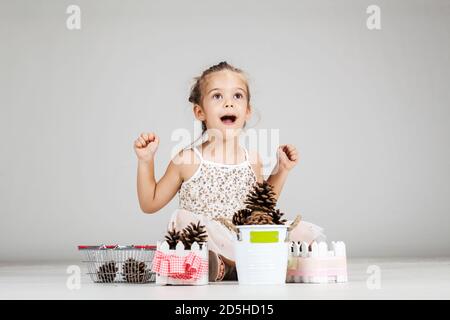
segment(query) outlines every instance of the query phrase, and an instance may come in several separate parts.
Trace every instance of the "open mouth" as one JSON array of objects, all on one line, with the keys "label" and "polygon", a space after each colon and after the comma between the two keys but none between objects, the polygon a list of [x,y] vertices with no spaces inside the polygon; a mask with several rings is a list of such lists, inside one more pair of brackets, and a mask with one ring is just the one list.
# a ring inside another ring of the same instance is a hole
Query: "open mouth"
[{"label": "open mouth", "polygon": [[225,115],[220,118],[222,122],[223,123],[228,125],[233,124],[234,124],[237,118],[236,116],[232,115]]}]

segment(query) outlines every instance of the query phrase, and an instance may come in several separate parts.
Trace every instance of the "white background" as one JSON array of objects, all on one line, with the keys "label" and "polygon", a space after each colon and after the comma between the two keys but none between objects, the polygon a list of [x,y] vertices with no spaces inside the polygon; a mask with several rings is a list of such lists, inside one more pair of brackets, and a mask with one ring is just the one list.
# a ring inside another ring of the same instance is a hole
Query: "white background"
[{"label": "white background", "polygon": [[[162,238],[169,216],[177,206],[177,197],[157,214],[147,215],[140,212],[136,190],[136,157],[131,145],[142,131],[154,131],[162,138],[156,161],[156,174],[159,178],[164,172],[177,141],[170,141],[173,131],[183,127],[193,133],[194,121],[188,97],[193,78],[209,66],[225,60],[248,73],[253,105],[262,119],[252,121],[257,129],[280,129],[280,142],[295,144],[301,155],[300,164],[291,172],[278,205],[292,219],[298,212],[307,220],[323,227],[329,240],[345,240],[350,257],[403,256],[441,256],[450,254],[450,173],[449,169],[450,107],[450,1],[139,1],[1,1],[0,7],[0,261],[78,259],[77,244],[148,244]],[[369,31],[366,26],[366,7],[375,3],[381,7],[381,30]],[[66,9],[71,3],[81,7],[81,30],[68,31]]]}]

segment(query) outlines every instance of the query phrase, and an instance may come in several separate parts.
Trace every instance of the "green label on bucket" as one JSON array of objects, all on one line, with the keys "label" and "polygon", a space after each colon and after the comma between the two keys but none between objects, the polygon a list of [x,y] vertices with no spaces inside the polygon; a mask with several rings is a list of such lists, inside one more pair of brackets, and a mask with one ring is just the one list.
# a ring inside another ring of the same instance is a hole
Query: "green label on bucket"
[{"label": "green label on bucket", "polygon": [[278,233],[279,235],[278,231],[251,231],[250,234],[250,242],[253,243],[274,243],[279,242]]}]

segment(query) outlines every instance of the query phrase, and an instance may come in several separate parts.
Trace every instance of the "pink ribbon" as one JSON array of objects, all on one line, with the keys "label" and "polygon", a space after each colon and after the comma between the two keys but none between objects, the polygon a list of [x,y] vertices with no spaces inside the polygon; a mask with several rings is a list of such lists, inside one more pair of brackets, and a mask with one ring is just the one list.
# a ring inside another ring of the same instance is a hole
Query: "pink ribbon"
[{"label": "pink ribbon", "polygon": [[347,275],[346,257],[324,257],[320,258],[312,257],[307,258],[305,257],[290,257],[288,262],[288,266],[287,275],[292,276],[343,276]]},{"label": "pink ribbon", "polygon": [[155,254],[153,261],[152,271],[157,273],[161,275],[179,279],[197,279],[204,274],[208,272],[208,261],[202,258],[198,255],[191,251],[187,256],[179,256],[175,254],[166,254],[158,250]]},{"label": "pink ribbon", "polygon": [[334,268],[325,268],[327,269],[311,270],[298,270],[290,269],[287,271],[287,275],[290,276],[346,276],[347,274],[346,269]]}]

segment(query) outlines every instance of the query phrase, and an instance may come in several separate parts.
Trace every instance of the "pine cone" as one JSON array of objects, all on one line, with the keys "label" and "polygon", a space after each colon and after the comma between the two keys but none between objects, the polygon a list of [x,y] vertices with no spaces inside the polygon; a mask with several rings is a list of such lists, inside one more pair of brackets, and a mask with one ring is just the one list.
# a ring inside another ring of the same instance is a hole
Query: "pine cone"
[{"label": "pine cone", "polygon": [[265,212],[259,211],[254,211],[247,219],[245,224],[248,225],[259,225],[274,224],[272,219],[271,215]]},{"label": "pine cone", "polygon": [[116,276],[118,269],[115,262],[114,261],[110,261],[100,266],[97,272],[97,275],[100,282],[106,282],[108,283],[113,282]]},{"label": "pine cone", "polygon": [[262,183],[257,182],[253,189],[249,194],[244,202],[246,204],[246,208],[252,211],[257,211],[270,212],[274,210],[277,200],[273,191],[273,186],[266,181]]},{"label": "pine cone", "polygon": [[273,190],[273,186],[266,181],[261,182],[263,183],[256,183],[244,202],[245,206],[246,207],[234,213],[232,221],[234,225],[254,225],[275,224],[280,225],[285,224],[287,220],[281,218],[284,214],[275,208],[277,201],[275,192]]},{"label": "pine cone", "polygon": [[251,214],[251,210],[247,209],[242,209],[238,211],[233,215],[232,221],[234,225],[244,225],[247,219]]},{"label": "pine cone", "polygon": [[169,232],[167,234],[165,237],[166,240],[169,245],[169,249],[175,249],[178,242],[179,241],[181,240],[181,233],[175,229],[174,225],[172,225],[172,229],[167,231]]},{"label": "pine cone", "polygon": [[285,214],[279,211],[281,210],[277,209],[269,213],[269,214],[271,217],[274,225],[275,224],[279,225],[283,225],[288,221],[285,219],[281,217]]},{"label": "pine cone", "polygon": [[207,234],[204,225],[200,225],[200,221],[199,220],[197,224],[193,223],[190,223],[187,227],[183,229],[183,231],[181,235],[181,240],[187,250],[191,249],[192,243],[197,242],[200,246],[201,249],[202,244],[207,241]]},{"label": "pine cone", "polygon": [[150,270],[146,266],[145,262],[140,262],[132,258],[128,258],[123,265],[123,276],[126,281],[132,283],[142,283],[146,282],[150,280],[151,274]]}]

